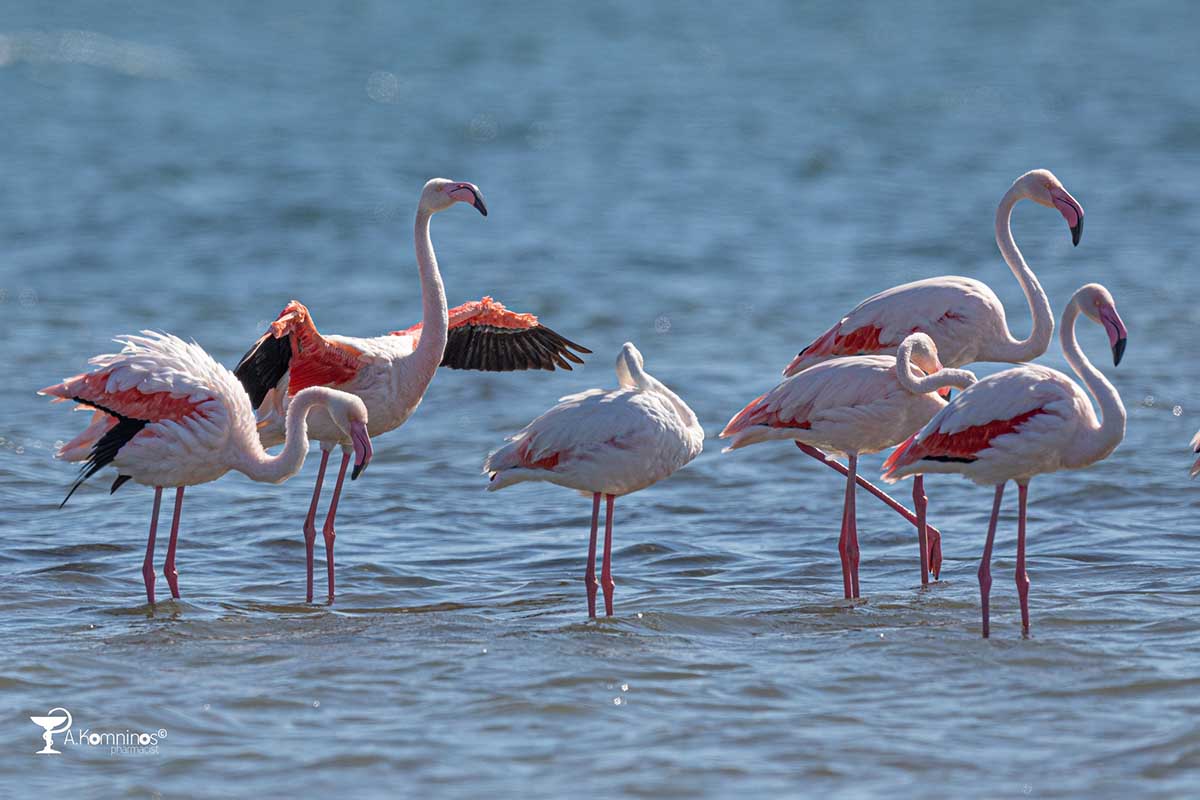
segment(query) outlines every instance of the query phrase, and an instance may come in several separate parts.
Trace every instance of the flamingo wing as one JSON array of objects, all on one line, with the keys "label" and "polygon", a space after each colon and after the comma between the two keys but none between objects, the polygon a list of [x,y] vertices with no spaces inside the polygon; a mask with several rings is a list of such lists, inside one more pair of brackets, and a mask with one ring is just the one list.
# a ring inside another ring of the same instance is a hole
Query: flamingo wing
[{"label": "flamingo wing", "polygon": [[[143,330],[140,336],[117,337],[124,346],[120,353],[101,355],[89,360],[97,368],[41,390],[39,394],[55,397],[55,402],[70,400],[82,407],[95,409],[92,421],[84,432],[58,450],[59,457],[84,463],[63,504],[84,481],[112,462],[139,434],[148,445],[152,438],[169,443],[160,456],[170,458],[170,447],[207,452],[222,445],[229,427],[225,397],[236,387],[225,370],[197,345],[166,334]],[[129,476],[119,476],[111,489],[115,491]]]},{"label": "flamingo wing", "polygon": [[837,323],[800,351],[783,372],[788,376],[794,375],[811,365],[834,357],[895,351],[904,338],[914,332],[923,332],[931,336],[942,353],[943,343],[970,333],[964,329],[984,306],[990,305],[991,292],[985,285],[972,279],[953,276],[944,276],[900,285],[881,292],[863,301]]},{"label": "flamingo wing", "polygon": [[484,466],[485,472],[493,474],[501,470],[516,467],[553,469],[560,461],[592,456],[605,449],[628,450],[660,427],[664,429],[670,425],[669,410],[659,407],[646,393],[628,389],[610,391],[592,390],[568,396],[508,439],[510,443],[489,455]]},{"label": "flamingo wing", "polygon": [[967,388],[931,419],[929,423],[898,447],[884,462],[885,478],[894,478],[899,469],[922,460],[969,463],[976,461],[988,450],[997,449],[1010,451],[1020,447],[1021,434],[1030,431],[1047,431],[1059,421],[1075,416],[1076,393],[1065,387],[1071,381],[1057,371],[1035,365],[1023,365],[990,376]]},{"label": "flamingo wing", "polygon": [[[510,371],[536,369],[552,371],[557,367],[571,371],[571,362],[582,365],[583,361],[576,353],[591,354],[590,350],[567,339],[548,327],[541,324],[533,314],[513,312],[488,295],[479,300],[466,303],[449,310],[449,332],[441,366],[453,369],[489,371]],[[422,324],[418,323],[404,331],[397,331],[392,334],[413,336],[414,347],[420,336]]]},{"label": "flamingo wing", "polygon": [[338,386],[354,379],[362,366],[362,351],[348,343],[323,336],[315,327],[308,308],[294,300],[287,304],[278,317],[242,358],[233,371],[250,397],[252,408],[258,409],[270,391],[278,387],[286,377],[289,397],[310,386]]},{"label": "flamingo wing", "polygon": [[770,391],[750,403],[727,424],[719,438],[726,438],[755,425],[809,429],[816,420],[849,420],[886,396],[889,392],[899,390],[894,377],[895,359],[891,356],[859,356],[822,362],[783,381]]}]

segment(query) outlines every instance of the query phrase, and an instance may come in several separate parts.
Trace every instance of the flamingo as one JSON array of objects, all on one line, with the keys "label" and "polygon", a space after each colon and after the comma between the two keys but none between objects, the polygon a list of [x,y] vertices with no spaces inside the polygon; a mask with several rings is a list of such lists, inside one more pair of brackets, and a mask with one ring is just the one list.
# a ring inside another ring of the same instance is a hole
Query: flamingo
[{"label": "flamingo", "polygon": [[140,335],[119,336],[115,341],[123,345],[121,353],[100,355],[89,360],[97,368],[41,390],[39,394],[54,397],[54,402],[75,401],[77,407],[95,409],[90,425],[78,436],[61,447],[56,457],[84,464],[62,505],[87,479],[111,463],[119,471],[110,494],[129,480],[155,488],[146,553],[142,571],[148,602],[155,604],[154,548],[163,487],[176,487],[174,512],[164,570],[173,598],[180,598],[175,557],[185,487],[213,481],[234,469],[259,482],[281,483],[301,470],[308,448],[307,419],[310,410],[322,409],[351,442],[357,459],[351,478],[355,480],[371,460],[372,447],[368,434],[368,409],[357,396],[316,386],[297,395],[287,411],[284,449],[274,457],[265,451],[255,431],[255,417],[246,393],[233,374],[197,345],[167,334],[144,330]]},{"label": "flamingo", "polygon": [[[823,451],[843,453],[847,456],[847,479],[839,550],[841,555],[845,599],[860,597],[858,574],[859,552],[856,525],[855,487],[858,455],[881,451],[902,441],[947,405],[939,393],[948,387],[963,388],[975,383],[975,375],[967,370],[942,368],[934,341],[924,333],[913,333],[903,340],[895,355],[869,355],[837,358],[822,362],[791,377],[753,401],[731,419],[719,436],[732,439],[724,453],[763,441],[790,440]],[[923,489],[914,488],[923,585],[928,583],[926,507]]]},{"label": "flamingo", "polygon": [[[293,299],[234,368],[260,417],[260,437],[268,448],[282,441],[286,408],[305,387],[327,385],[359,396],[370,409],[370,435],[378,436],[403,425],[416,410],[439,365],[453,368],[498,371],[565,368],[582,361],[571,349],[586,354],[592,352],[540,324],[534,315],[511,312],[490,296],[449,310],[429,231],[431,216],[459,202],[469,203],[486,217],[487,209],[476,185],[437,178],[427,181],[421,193],[415,220],[414,240],[422,290],[423,321],[407,329],[369,339],[319,334],[306,307]],[[323,529],[328,577],[328,601],[333,603],[335,519],[349,458],[349,438],[322,413],[312,419],[313,438],[321,442],[322,456],[311,503],[303,527],[307,558],[307,603],[313,598],[313,552],[316,533],[315,517],[330,453],[340,443],[344,453]]]},{"label": "flamingo", "polygon": [[1082,353],[1075,339],[1075,323],[1080,312],[1103,326],[1108,334],[1115,366],[1119,364],[1125,350],[1127,331],[1109,291],[1099,284],[1087,284],[1075,292],[1062,315],[1060,337],[1063,354],[1074,372],[1081,378],[1099,407],[1099,419],[1086,393],[1070,377],[1054,369],[1029,363],[991,375],[965,390],[885,460],[884,480],[890,482],[921,473],[959,473],[980,485],[995,485],[992,513],[978,575],[982,610],[982,636],[989,637],[990,560],[1004,487],[1008,479],[1017,482],[1019,496],[1016,577],[1024,635],[1029,635],[1028,580],[1025,562],[1026,511],[1028,484],[1033,476],[1065,469],[1081,469],[1108,457],[1124,438],[1126,412],[1118,392]]},{"label": "flamingo", "polygon": [[[1200,454],[1200,431],[1198,431],[1191,441],[1191,445],[1194,453]],[[1191,468],[1190,475],[1193,478],[1200,474],[1200,458],[1198,458]]]},{"label": "flamingo", "polygon": [[625,342],[615,364],[619,388],[614,390],[593,389],[561,398],[560,402],[506,440],[510,443],[488,455],[483,470],[490,478],[488,492],[526,481],[545,481],[592,494],[593,503],[588,563],[585,580],[590,618],[595,618],[597,585],[595,570],[598,525],[601,496],[606,500],[605,536],[601,577],[607,617],[613,614],[614,583],[610,572],[614,505],[616,498],[645,488],[669,476],[694,459],[702,451],[704,434],[695,414],[680,397],[644,370],[644,358],[633,344]]},{"label": "flamingo", "polygon": [[[1053,314],[1047,296],[1015,243],[1010,226],[1013,207],[1023,198],[1059,210],[1069,226],[1074,246],[1082,237],[1084,213],[1081,206],[1050,171],[1037,168],[1019,177],[1002,197],[995,216],[995,238],[1001,253],[1023,290],[1032,314],[1032,328],[1028,337],[1019,341],[1009,331],[1004,307],[991,288],[978,280],[957,276],[940,276],[899,285],[867,298],[822,335],[800,351],[784,370],[784,376],[792,376],[816,363],[839,356],[892,353],[910,332],[925,332],[935,341],[942,364],[956,368],[975,361],[1026,362],[1041,356],[1048,348],[1053,332]],[[914,515],[860,475],[857,483],[915,524]],[[813,448],[800,449],[845,475],[846,469]],[[931,561],[937,578],[940,561],[940,536],[931,539]]]}]

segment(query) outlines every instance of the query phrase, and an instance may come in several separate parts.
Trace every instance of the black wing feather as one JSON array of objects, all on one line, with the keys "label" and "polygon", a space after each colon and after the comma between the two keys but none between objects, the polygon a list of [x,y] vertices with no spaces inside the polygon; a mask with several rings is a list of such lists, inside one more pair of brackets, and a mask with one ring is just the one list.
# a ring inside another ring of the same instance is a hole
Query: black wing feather
[{"label": "black wing feather", "polygon": [[261,405],[269,391],[275,387],[287,372],[292,354],[290,335],[276,338],[268,331],[242,358],[233,372],[248,393],[253,408],[257,410]]},{"label": "black wing feather", "polygon": [[[63,507],[77,489],[90,477],[113,461],[119,450],[147,425],[149,421],[127,417],[76,396],[75,401],[83,405],[98,409],[118,419],[117,424],[106,432],[92,447],[88,458],[84,463],[79,474],[59,508]],[[114,491],[129,477],[120,475],[110,491]]]},{"label": "black wing feather", "polygon": [[585,361],[577,354],[591,354],[590,350],[569,340],[547,327],[540,325],[529,328],[510,328],[469,324],[450,329],[441,366],[453,369],[492,371],[506,371],[540,369],[553,371],[557,367],[571,371],[571,362],[581,365]]}]

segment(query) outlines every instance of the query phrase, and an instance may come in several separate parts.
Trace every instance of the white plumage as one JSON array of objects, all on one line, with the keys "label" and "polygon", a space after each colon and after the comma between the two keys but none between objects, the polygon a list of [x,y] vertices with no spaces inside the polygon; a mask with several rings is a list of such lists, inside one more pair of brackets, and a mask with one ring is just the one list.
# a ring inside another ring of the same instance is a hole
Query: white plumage
[{"label": "white plumage", "polygon": [[[508,439],[510,443],[489,455],[483,469],[492,477],[488,487],[491,492],[527,480],[546,481],[584,492],[619,496],[643,489],[667,477],[691,461],[702,451],[704,434],[693,412],[677,395],[644,371],[642,356],[630,342],[625,344],[616,364],[620,388],[613,390],[595,389],[563,397],[560,402]],[[533,466],[554,458],[554,467]]]}]

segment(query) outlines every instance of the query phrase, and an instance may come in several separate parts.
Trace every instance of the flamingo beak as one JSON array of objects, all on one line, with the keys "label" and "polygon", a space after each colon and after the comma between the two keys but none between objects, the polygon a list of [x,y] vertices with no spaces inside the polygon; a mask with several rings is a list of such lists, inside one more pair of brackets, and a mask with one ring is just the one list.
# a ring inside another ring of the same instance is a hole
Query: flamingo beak
[{"label": "flamingo beak", "polygon": [[373,449],[366,425],[360,422],[353,422],[351,426],[351,437],[355,453],[355,464],[351,476],[351,480],[356,480],[370,462],[373,455]]},{"label": "flamingo beak", "polygon": [[1109,338],[1113,356],[1114,367],[1120,364],[1125,351],[1127,340],[1127,330],[1116,309],[1110,306],[1100,308],[1099,316]]},{"label": "flamingo beak", "polygon": [[1054,204],[1066,220],[1071,232],[1073,245],[1077,246],[1081,240],[1084,220],[1084,212],[1081,205],[1062,187],[1056,187],[1049,190]]},{"label": "flamingo beak", "polygon": [[456,193],[463,192],[469,192],[471,196],[470,200],[461,200],[464,202],[470,202],[485,218],[488,214],[488,210],[478,189],[474,185],[467,183],[462,183],[455,187],[449,194],[453,197]]},{"label": "flamingo beak", "polygon": [[943,387],[937,390],[937,394],[945,400],[949,402],[952,396],[952,387]]}]

